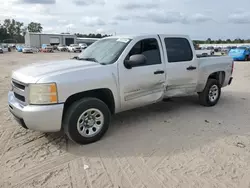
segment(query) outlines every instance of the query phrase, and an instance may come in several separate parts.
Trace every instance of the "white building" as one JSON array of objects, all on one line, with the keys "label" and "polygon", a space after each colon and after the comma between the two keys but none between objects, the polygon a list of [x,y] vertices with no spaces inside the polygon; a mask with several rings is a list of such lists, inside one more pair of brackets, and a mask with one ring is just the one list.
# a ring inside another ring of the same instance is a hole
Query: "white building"
[{"label": "white building", "polygon": [[35,33],[27,32],[25,36],[25,45],[27,45],[33,47],[39,48],[43,45],[41,44],[47,44],[56,45],[61,44],[66,45],[75,44],[76,42],[76,38],[78,38],[74,35],[66,34],[51,34],[39,33]]}]

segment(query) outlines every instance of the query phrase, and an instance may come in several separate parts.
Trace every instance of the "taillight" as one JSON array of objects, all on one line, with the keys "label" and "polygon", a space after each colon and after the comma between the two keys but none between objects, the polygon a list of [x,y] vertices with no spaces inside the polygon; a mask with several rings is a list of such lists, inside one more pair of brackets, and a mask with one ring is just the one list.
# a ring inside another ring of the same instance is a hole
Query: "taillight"
[{"label": "taillight", "polygon": [[234,61],[232,61],[231,74],[233,73],[234,67]]}]

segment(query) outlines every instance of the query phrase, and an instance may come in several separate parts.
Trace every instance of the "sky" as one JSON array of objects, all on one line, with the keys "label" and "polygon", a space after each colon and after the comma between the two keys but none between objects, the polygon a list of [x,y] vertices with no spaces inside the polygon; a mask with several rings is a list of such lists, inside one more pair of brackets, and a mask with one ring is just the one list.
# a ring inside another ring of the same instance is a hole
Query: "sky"
[{"label": "sky", "polygon": [[84,33],[121,34],[144,34],[148,33],[153,34],[187,34],[193,39],[205,39],[209,38],[216,39],[238,38],[250,39],[250,0],[158,0],[102,0],[0,0],[0,22],[7,18],[13,18],[26,24],[32,21],[42,23],[44,33],[59,33],[63,32],[78,33]]}]

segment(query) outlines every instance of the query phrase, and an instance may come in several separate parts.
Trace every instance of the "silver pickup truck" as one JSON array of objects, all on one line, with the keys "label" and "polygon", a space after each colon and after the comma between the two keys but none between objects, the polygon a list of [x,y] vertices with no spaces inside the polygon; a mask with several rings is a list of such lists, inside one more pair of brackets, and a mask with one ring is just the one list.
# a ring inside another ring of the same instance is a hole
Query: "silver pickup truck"
[{"label": "silver pickup truck", "polygon": [[226,56],[198,57],[195,52],[193,44],[189,37],[184,35],[156,35],[124,36],[118,36],[108,37],[100,40],[91,45],[82,53],[74,59],[35,64],[13,71],[11,84],[12,88],[8,94],[9,110],[23,127],[34,130],[46,132],[54,132],[63,130],[70,139],[80,144],[87,144],[99,140],[105,133],[108,129],[112,113],[113,114],[154,103],[170,97],[198,94],[198,98],[201,104],[205,106],[213,106],[218,102],[221,92],[221,88],[230,84],[232,80],[232,75],[234,63],[230,57]]}]

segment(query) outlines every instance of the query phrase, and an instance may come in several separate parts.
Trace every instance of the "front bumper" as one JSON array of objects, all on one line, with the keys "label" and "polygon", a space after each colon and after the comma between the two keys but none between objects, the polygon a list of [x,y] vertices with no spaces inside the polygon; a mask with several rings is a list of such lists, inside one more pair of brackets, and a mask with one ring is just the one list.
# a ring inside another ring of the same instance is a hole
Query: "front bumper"
[{"label": "front bumper", "polygon": [[30,105],[24,106],[20,104],[14,96],[13,92],[9,90],[8,96],[8,100],[9,108],[10,112],[14,115],[15,118],[22,127],[27,128],[33,130],[44,132],[56,132],[61,130],[62,119],[63,109],[63,104],[43,105]]}]

